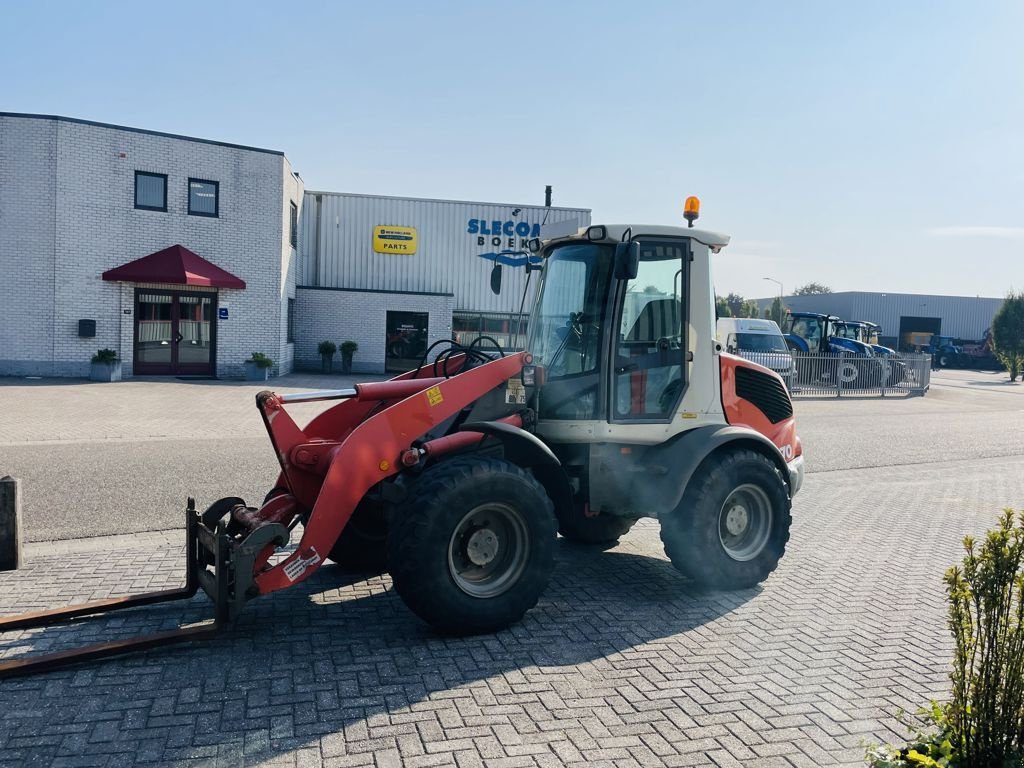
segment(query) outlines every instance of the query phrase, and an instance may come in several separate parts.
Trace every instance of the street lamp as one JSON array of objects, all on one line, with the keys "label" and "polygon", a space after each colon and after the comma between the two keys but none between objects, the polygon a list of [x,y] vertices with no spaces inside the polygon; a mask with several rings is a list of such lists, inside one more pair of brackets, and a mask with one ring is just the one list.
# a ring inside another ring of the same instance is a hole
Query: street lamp
[{"label": "street lamp", "polygon": [[783,301],[783,284],[782,282],[769,277],[765,277],[762,279],[776,283],[779,287],[779,314],[777,322],[778,322],[780,329],[782,325]]}]

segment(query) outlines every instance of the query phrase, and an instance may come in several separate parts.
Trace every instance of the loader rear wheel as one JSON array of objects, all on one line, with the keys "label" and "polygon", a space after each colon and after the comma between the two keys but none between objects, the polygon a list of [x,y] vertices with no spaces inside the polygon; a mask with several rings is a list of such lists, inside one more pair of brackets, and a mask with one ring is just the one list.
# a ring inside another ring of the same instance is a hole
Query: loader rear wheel
[{"label": "loader rear wheel", "polygon": [[380,573],[386,569],[386,549],[387,525],[383,510],[379,504],[364,500],[356,508],[328,555],[338,566],[347,571]]},{"label": "loader rear wheel", "polygon": [[469,457],[449,460],[428,469],[415,484],[407,501],[392,514],[387,535],[387,560],[395,589],[409,608],[440,633],[462,635],[499,630],[519,620],[536,603],[547,584],[554,566],[555,520],[551,501],[538,481],[524,469],[501,459]]},{"label": "loader rear wheel", "polygon": [[676,568],[702,586],[718,589],[740,589],[752,587],[764,580],[776,568],[788,542],[791,519],[791,502],[788,489],[777,467],[768,457],[750,450],[735,450],[723,456],[711,458],[698,470],[678,507],[661,519],[661,537],[667,554]]},{"label": "loader rear wheel", "polygon": [[606,549],[613,547],[617,544],[621,536],[625,535],[633,526],[637,520],[604,513],[587,516],[581,508],[574,505],[572,509],[558,512],[559,533],[568,540],[582,544],[593,545]]}]

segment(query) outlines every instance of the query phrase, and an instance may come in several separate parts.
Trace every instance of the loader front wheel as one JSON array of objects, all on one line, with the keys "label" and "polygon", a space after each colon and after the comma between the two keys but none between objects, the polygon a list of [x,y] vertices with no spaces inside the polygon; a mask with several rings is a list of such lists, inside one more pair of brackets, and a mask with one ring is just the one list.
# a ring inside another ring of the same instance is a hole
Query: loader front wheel
[{"label": "loader front wheel", "polygon": [[387,560],[395,589],[410,609],[439,632],[458,635],[497,631],[517,621],[536,603],[547,584],[554,566],[555,520],[551,502],[543,488],[529,472],[501,459],[469,457],[452,459],[429,468],[417,482],[406,502],[392,515],[387,535]]},{"label": "loader front wheel", "polygon": [[712,457],[702,465],[686,490],[678,507],[661,519],[661,536],[667,555],[678,570],[702,586],[717,589],[742,589],[752,587],[763,581],[777,567],[789,538],[791,519],[791,501],[787,486],[775,464],[763,454],[748,450],[736,450],[719,457]]}]

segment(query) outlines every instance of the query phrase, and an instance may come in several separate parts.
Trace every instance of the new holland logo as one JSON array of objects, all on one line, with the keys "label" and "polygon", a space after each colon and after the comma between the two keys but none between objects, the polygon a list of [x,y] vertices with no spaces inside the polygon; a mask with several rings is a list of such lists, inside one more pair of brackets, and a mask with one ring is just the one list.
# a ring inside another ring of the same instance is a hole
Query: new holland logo
[{"label": "new holland logo", "polygon": [[374,229],[373,246],[375,253],[411,255],[416,253],[417,246],[417,230],[411,227],[393,226],[376,226]]}]

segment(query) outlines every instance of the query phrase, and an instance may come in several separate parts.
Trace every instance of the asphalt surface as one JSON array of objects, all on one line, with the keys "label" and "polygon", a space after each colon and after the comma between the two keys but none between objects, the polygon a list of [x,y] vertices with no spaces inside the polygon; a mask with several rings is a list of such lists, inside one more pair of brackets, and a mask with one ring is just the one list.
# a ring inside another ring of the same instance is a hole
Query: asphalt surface
[{"label": "asphalt surface", "polygon": [[[186,497],[193,496],[200,507],[224,496],[238,496],[256,505],[273,484],[278,466],[253,401],[253,393],[265,387],[235,383],[197,384],[175,381],[129,382],[119,385],[5,382],[1,386],[15,417],[0,435],[0,472],[22,479],[26,540],[43,541],[180,528]],[[1005,375],[964,371],[935,371],[931,391],[922,398],[796,400],[798,429],[804,443],[809,473],[1017,456],[1024,455],[1024,385],[1007,384]],[[286,377],[271,383],[278,391],[347,386],[351,381],[333,377]],[[306,405],[296,412],[307,420],[325,405]]]}]

